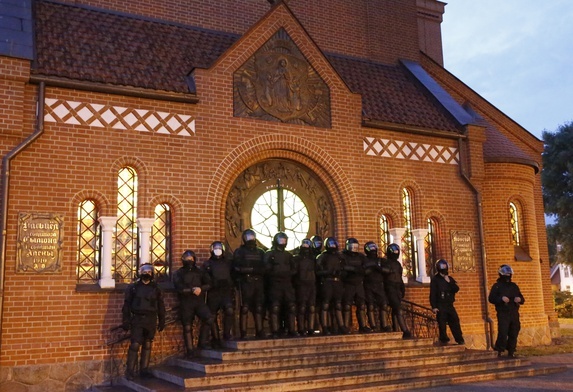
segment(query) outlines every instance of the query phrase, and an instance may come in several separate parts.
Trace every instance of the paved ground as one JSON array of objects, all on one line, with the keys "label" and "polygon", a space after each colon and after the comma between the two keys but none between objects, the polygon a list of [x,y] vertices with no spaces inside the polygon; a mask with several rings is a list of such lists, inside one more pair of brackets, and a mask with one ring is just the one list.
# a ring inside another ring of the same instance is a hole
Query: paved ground
[{"label": "paved ground", "polygon": [[563,372],[540,376],[517,378],[498,380],[476,383],[456,385],[452,386],[418,389],[415,391],[431,392],[524,392],[573,391],[573,352],[566,354],[562,354],[533,357],[529,358],[532,364],[541,366],[554,364],[567,366],[567,370]]}]

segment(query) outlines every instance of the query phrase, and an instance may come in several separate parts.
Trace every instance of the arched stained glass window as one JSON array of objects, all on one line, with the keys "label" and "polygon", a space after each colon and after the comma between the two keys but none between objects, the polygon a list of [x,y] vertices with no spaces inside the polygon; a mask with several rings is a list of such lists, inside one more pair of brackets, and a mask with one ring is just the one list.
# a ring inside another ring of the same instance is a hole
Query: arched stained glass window
[{"label": "arched stained glass window", "polygon": [[380,241],[380,250],[384,253],[390,243],[390,239],[389,222],[388,218],[384,215],[381,215],[379,223]]},{"label": "arched stained glass window", "polygon": [[512,244],[516,246],[520,246],[520,231],[519,227],[520,225],[519,214],[518,209],[515,203],[511,202],[509,204],[510,222],[511,236]]},{"label": "arched stained glass window", "polygon": [[251,222],[252,228],[257,234],[257,239],[264,247],[269,248],[272,246],[272,239],[277,232],[282,231],[286,233],[289,238],[287,246],[287,250],[291,250],[299,246],[302,240],[308,235],[309,227],[309,218],[308,211],[303,201],[294,193],[279,186],[275,189],[272,189],[262,194],[255,202],[251,212]]},{"label": "arched stained glass window", "polygon": [[425,243],[426,269],[429,275],[433,275],[435,272],[435,262],[437,261],[435,256],[436,254],[436,236],[437,224],[434,219],[428,217],[427,224],[428,234],[426,235],[424,245]]},{"label": "arched stained glass window", "polygon": [[113,271],[116,282],[121,283],[130,283],[135,276],[137,268],[138,232],[136,218],[137,220],[137,191],[138,181],[136,171],[130,167],[123,167],[118,174],[117,213],[117,220],[115,238],[115,263],[113,267]]},{"label": "arched stained glass window", "polygon": [[155,207],[155,211],[154,215],[155,219],[152,229],[151,240],[151,260],[153,265],[154,265],[157,281],[168,280],[171,272],[171,207],[167,204],[159,204]]},{"label": "arched stained glass window", "polygon": [[402,204],[404,225],[405,231],[402,240],[402,262],[404,270],[404,276],[412,277],[416,277],[416,250],[414,236],[412,232],[412,203],[410,191],[405,187],[402,191]]},{"label": "arched stained glass window", "polygon": [[77,260],[76,275],[78,283],[96,283],[100,277],[100,257],[101,229],[98,220],[98,210],[94,201],[90,200],[84,200],[79,204],[77,214]]}]

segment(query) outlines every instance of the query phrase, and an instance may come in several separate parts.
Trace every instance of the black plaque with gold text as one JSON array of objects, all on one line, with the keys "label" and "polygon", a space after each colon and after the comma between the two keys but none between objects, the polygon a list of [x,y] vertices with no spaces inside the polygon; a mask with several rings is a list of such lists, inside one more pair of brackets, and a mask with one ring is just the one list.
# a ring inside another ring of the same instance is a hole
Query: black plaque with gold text
[{"label": "black plaque with gold text", "polygon": [[17,272],[51,273],[60,271],[61,267],[61,253],[63,233],[63,221],[62,217],[56,214],[48,213],[21,213],[19,214],[18,227],[17,250]]}]

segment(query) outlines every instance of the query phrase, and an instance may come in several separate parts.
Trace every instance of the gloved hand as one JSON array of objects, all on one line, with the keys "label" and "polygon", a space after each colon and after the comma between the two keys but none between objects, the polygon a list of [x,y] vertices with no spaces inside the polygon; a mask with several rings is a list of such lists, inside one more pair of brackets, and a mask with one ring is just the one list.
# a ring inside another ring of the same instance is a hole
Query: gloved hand
[{"label": "gloved hand", "polygon": [[123,323],[121,326],[121,327],[124,331],[128,331],[130,328],[130,324],[126,322],[127,323]]}]

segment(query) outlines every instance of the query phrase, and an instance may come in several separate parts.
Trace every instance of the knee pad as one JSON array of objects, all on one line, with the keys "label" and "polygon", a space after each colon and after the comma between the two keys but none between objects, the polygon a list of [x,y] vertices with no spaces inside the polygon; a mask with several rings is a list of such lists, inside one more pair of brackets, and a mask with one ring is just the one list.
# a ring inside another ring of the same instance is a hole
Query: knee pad
[{"label": "knee pad", "polygon": [[360,304],[362,305],[357,306],[357,309],[360,311],[364,311],[366,310],[366,306],[364,304]]},{"label": "knee pad", "polygon": [[343,311],[347,312],[351,311],[351,305],[345,304],[342,309]]},{"label": "knee pad", "polygon": [[184,324],[183,327],[184,332],[186,333],[190,333],[192,330],[192,325],[190,324]]},{"label": "knee pad", "polygon": [[280,306],[277,304],[273,304],[270,310],[271,313],[274,314],[278,314],[280,311]]},{"label": "knee pad", "polygon": [[287,306],[287,312],[290,313],[294,314],[296,311],[296,305],[293,303],[289,303]]},{"label": "knee pad", "polygon": [[369,304],[368,306],[367,304],[367,311],[369,312],[373,312],[374,310],[374,305]]},{"label": "knee pad", "polygon": [[327,303],[323,303],[322,306],[322,311],[328,311],[329,309],[329,304]]},{"label": "knee pad", "polygon": [[132,341],[129,347],[130,352],[131,351],[138,352],[140,347],[140,343]]},{"label": "knee pad", "polygon": [[304,305],[300,305],[298,309],[299,313],[306,313],[306,306]]},{"label": "knee pad", "polygon": [[146,350],[150,350],[152,345],[152,340],[148,339],[146,339],[143,344],[142,349]]},{"label": "knee pad", "polygon": [[340,311],[342,311],[342,304],[340,302],[336,302],[338,303],[335,303],[335,310]]},{"label": "knee pad", "polygon": [[241,305],[240,312],[243,316],[244,315],[248,314],[249,307],[244,305],[242,307]]},{"label": "knee pad", "polygon": [[255,310],[255,314],[263,314],[263,306],[259,304],[257,306],[256,304]]},{"label": "knee pad", "polygon": [[315,313],[315,306],[310,306],[308,310],[309,310],[310,313]]}]

